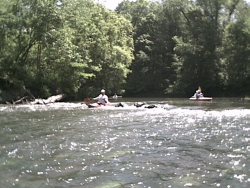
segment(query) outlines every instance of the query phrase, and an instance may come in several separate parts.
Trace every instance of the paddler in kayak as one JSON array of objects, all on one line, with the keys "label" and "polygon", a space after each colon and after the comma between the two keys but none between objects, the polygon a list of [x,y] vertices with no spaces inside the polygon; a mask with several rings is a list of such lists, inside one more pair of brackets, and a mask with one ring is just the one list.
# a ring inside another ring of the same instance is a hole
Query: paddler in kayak
[{"label": "paddler in kayak", "polygon": [[101,94],[98,96],[92,99],[94,100],[98,100],[97,104],[98,103],[100,105],[104,105],[105,106],[110,104],[109,99],[108,101],[108,97],[105,93],[105,91],[103,88],[101,91]]},{"label": "paddler in kayak", "polygon": [[201,91],[201,87],[199,87],[197,91],[196,89],[196,94],[195,92],[194,96],[196,99],[204,97],[203,96],[203,95]]}]

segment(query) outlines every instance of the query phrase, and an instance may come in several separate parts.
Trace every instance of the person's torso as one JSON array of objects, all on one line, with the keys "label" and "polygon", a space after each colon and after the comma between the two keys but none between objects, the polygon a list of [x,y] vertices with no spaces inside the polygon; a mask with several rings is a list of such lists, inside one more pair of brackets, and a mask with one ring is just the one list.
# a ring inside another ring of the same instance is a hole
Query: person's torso
[{"label": "person's torso", "polygon": [[98,103],[105,104],[107,103],[107,96],[105,95],[100,94],[98,98]]}]

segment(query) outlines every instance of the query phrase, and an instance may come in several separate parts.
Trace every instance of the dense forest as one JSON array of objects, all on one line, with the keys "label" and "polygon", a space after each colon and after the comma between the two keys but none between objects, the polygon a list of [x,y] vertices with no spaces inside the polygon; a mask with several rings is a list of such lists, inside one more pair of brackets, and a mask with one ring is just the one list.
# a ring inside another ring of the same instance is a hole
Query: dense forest
[{"label": "dense forest", "polygon": [[143,96],[188,97],[192,95],[197,88],[201,86],[205,95],[216,97],[245,97],[250,95],[250,5],[243,0],[163,0],[159,1],[139,0],[132,2],[125,0],[119,4],[115,11],[109,10],[92,0],[0,0],[0,101],[5,102],[19,99],[26,96],[30,98],[41,98],[63,93],[67,96],[66,100],[81,100],[85,97],[92,97],[97,95],[103,87],[108,95],[119,94],[127,96]]}]

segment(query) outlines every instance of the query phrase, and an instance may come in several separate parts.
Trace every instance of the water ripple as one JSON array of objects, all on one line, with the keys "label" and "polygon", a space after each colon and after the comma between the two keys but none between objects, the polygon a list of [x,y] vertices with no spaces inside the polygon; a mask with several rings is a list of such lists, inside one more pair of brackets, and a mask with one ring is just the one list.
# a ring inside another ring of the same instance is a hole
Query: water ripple
[{"label": "water ripple", "polygon": [[100,109],[87,109],[80,105],[72,105],[65,104],[62,109],[58,107],[43,107],[38,109],[25,107],[10,110],[5,107],[1,107],[0,118],[1,122],[0,131],[0,161],[2,165],[0,171],[1,184],[5,187],[114,187],[150,187],[154,188],[173,187],[248,187],[250,180],[249,146],[250,134],[250,109],[210,109],[186,107],[179,107],[171,105],[154,109],[136,108],[116,108]]}]

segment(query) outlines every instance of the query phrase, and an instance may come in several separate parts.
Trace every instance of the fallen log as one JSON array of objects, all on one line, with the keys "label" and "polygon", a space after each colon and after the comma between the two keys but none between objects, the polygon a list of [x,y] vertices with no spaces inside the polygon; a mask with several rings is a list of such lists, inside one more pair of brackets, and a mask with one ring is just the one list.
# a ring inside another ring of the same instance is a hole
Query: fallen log
[{"label": "fallen log", "polygon": [[17,104],[21,103],[24,104],[24,99],[28,98],[27,97],[27,96],[23,97],[22,98],[18,100],[13,102],[13,104]]},{"label": "fallen log", "polygon": [[63,94],[59,94],[59,95],[48,97],[50,98],[44,99],[35,99],[34,101],[28,102],[33,105],[36,104],[45,104],[54,103],[59,101],[65,97],[65,95]]},{"label": "fallen log", "polygon": [[[12,103],[7,101],[6,102],[7,105],[15,105],[21,103],[23,104],[28,102],[27,101],[26,98],[27,100],[27,96],[23,97],[21,99],[14,101],[12,99]],[[27,102],[24,101],[25,99],[26,101]]]}]

